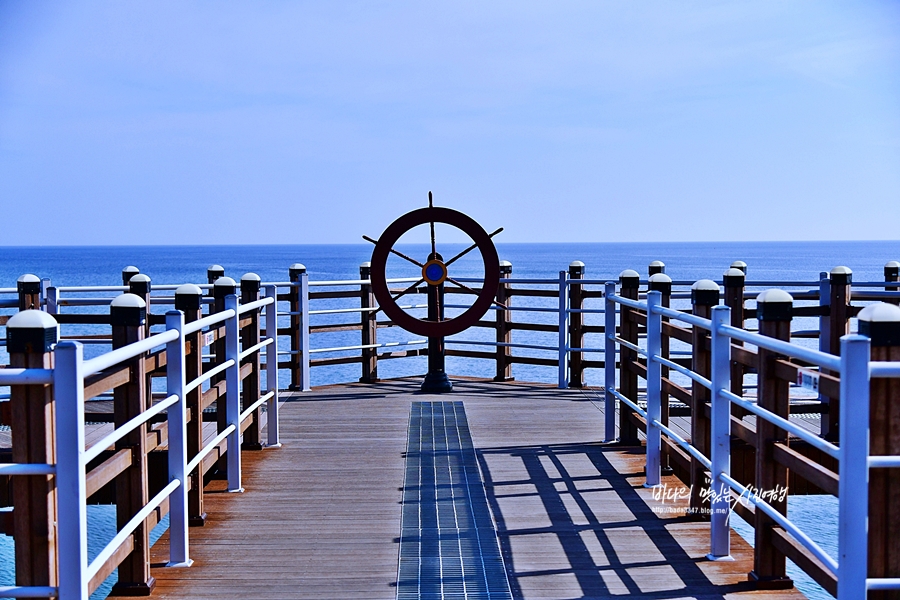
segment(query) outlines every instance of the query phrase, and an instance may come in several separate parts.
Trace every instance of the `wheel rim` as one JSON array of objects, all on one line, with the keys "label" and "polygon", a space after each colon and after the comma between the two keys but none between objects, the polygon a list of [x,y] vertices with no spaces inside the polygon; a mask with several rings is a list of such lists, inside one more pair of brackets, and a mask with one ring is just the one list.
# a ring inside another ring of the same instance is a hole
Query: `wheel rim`
[{"label": "wheel rim", "polygon": [[[388,226],[375,245],[371,261],[371,281],[374,294],[380,307],[395,324],[412,333],[429,337],[445,337],[461,332],[477,323],[491,306],[499,283],[499,258],[495,247],[489,235],[474,219],[458,211],[442,207],[429,207],[415,210],[401,216]],[[428,223],[442,223],[453,226],[467,234],[476,245],[481,255],[484,266],[484,281],[481,290],[473,304],[461,314],[453,318],[438,322],[419,319],[412,316],[399,307],[391,295],[386,280],[387,260],[391,250],[400,237],[414,227]]]}]

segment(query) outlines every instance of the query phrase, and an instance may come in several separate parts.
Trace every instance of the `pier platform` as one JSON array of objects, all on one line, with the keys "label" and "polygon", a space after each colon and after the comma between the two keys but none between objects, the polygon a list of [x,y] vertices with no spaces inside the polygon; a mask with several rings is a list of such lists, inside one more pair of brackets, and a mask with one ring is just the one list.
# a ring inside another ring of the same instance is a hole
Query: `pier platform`
[{"label": "pier platform", "polygon": [[[168,568],[168,538],[165,534],[152,549],[154,598],[355,599],[389,599],[411,597],[558,599],[643,598],[804,598],[798,591],[754,591],[746,576],[753,567],[753,550],[734,531],[731,535],[733,561],[708,561],[709,524],[683,516],[687,498],[655,502],[652,491],[643,487],[643,450],[602,444],[604,415],[597,390],[561,389],[543,385],[456,380],[453,394],[419,395],[419,379],[321,387],[306,393],[285,393],[280,414],[282,447],[243,453],[244,493],[216,493],[218,481],[207,486],[208,524],[191,530],[192,568]],[[683,486],[673,475],[663,479],[672,489]]]}]

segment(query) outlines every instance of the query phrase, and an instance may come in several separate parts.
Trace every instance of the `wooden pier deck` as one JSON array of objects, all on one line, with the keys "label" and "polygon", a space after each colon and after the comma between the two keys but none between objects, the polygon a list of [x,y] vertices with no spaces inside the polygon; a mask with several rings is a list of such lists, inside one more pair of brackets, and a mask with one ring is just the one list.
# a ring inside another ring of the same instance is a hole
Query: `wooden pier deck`
[{"label": "wooden pier deck", "polygon": [[[305,394],[285,394],[281,412],[283,448],[244,453],[244,494],[214,493],[217,481],[210,484],[206,500],[209,519],[205,527],[191,529],[192,568],[165,568],[168,552],[166,535],[153,547],[155,598],[396,599],[402,495],[411,404],[417,402],[462,401],[514,598],[785,598],[804,598],[798,591],[754,591],[746,578],[752,567],[752,549],[736,534],[732,533],[733,562],[708,562],[708,524],[654,509],[687,506],[684,500],[660,505],[642,485],[643,454],[639,450],[601,445],[603,414],[595,393],[536,385],[456,381],[453,394],[434,396],[417,394],[418,380],[400,380],[371,385],[358,384],[324,387]],[[675,477],[666,477],[670,488],[682,485]]]}]

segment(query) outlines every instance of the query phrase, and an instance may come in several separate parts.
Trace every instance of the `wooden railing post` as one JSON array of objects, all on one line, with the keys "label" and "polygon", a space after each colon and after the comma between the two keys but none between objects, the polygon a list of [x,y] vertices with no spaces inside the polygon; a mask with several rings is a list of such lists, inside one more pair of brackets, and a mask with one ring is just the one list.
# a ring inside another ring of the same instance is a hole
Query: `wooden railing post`
[{"label": "wooden railing post", "polygon": [[653,260],[648,265],[648,278],[649,278],[657,274],[664,274],[665,272],[666,266],[664,262],[657,260]]},{"label": "wooden railing post", "polygon": [[[129,293],[133,294],[141,298],[145,303],[146,310],[145,311],[147,316],[152,312],[150,308],[151,278],[145,274],[136,274],[131,277],[128,284],[129,288]],[[147,338],[150,333],[150,319],[147,317],[144,324],[145,330],[144,334]]]},{"label": "wooden railing post", "polygon": [[[757,493],[764,494],[767,502],[781,514],[787,514],[787,469],[774,459],[774,443],[788,444],[788,433],[761,417],[756,420],[757,437],[756,444],[756,471],[755,486]],[[793,585],[792,580],[785,575],[786,556],[773,545],[775,522],[761,510],[756,509],[755,517],[754,569],[749,575],[750,580],[756,582],[759,589],[790,589]],[[760,347],[758,353],[758,406],[784,418],[789,419],[789,382],[777,377],[775,362],[782,356]],[[757,297],[757,313],[760,334],[785,341],[790,341],[793,298],[783,290],[771,289],[763,292]]]},{"label": "wooden railing post", "polygon": [[[869,470],[868,537],[868,578],[900,578],[900,544],[897,539],[900,528],[900,468],[873,468]],[[900,426],[900,378],[872,378],[870,384],[869,437],[869,455],[874,456],[885,455],[900,456],[900,437],[896,434]],[[859,333],[871,339],[871,361],[900,361],[900,308],[886,303],[879,303],[866,307],[859,315]],[[868,599],[873,600],[900,599],[900,590],[869,592]]]},{"label": "wooden railing post", "polygon": [[[512,348],[508,346],[497,346],[495,353],[496,359],[496,373],[493,381],[512,381]],[[508,344],[512,342],[511,327],[511,311],[498,308],[495,312],[496,342]],[[511,302],[512,296],[510,292],[511,285],[501,281],[498,285],[496,301],[508,307]],[[508,279],[512,276],[513,266],[509,261],[501,260],[499,263],[500,279]]]},{"label": "wooden railing post", "polygon": [[[887,262],[884,267],[884,278],[885,282],[900,282],[900,262],[892,260]],[[897,286],[886,286],[885,291],[896,291],[900,290]],[[896,305],[900,305],[900,299],[890,299],[886,301]]]},{"label": "wooden railing post", "polygon": [[[360,316],[361,326],[361,346],[377,344],[377,314],[372,310],[364,310],[373,308],[377,305],[370,280],[371,270],[371,262],[364,262],[359,266],[360,279],[368,282],[360,285],[360,307],[364,309]],[[362,353],[362,369],[361,376],[359,381],[365,383],[377,383],[377,366],[378,348],[363,348]]]},{"label": "wooden railing post", "polygon": [[306,267],[299,263],[293,263],[289,269],[289,279],[291,283],[288,294],[289,298],[290,326],[290,355],[289,359],[291,383],[288,388],[293,391],[302,391],[302,361],[301,318],[300,285],[301,275],[306,273]]},{"label": "wooden railing post", "polygon": [[[145,424],[131,432],[116,443],[116,451],[126,449],[131,451],[131,465],[115,478],[117,526],[121,530],[149,501],[146,437],[150,424]],[[118,580],[113,589],[113,595],[141,596],[149,595],[155,585],[155,580],[150,573],[150,559],[149,528],[146,519],[133,533],[133,549],[118,567]],[[147,317],[145,300],[134,294],[126,293],[115,298],[110,305],[110,322],[112,326],[112,341],[113,349],[121,348],[145,338]],[[129,368],[129,382],[114,388],[114,423],[117,428],[151,407],[151,402],[146,380],[145,356],[141,355],[126,362]],[[131,279],[130,285],[134,285],[136,276]]]},{"label": "wooden railing post", "polygon": [[[226,297],[235,294],[237,285],[231,277],[219,276],[213,284],[213,296],[214,300],[212,313],[218,313],[226,310]],[[217,425],[217,432],[221,433],[228,426],[227,403],[227,392],[219,393],[216,403]],[[220,322],[216,327],[219,334],[213,346],[216,364],[221,364],[227,360],[226,353],[225,324]],[[228,472],[227,455],[219,458],[216,468],[220,477]],[[211,378],[211,384],[216,384],[225,380],[225,372]]]},{"label": "wooden railing post", "polygon": [[[848,267],[839,266],[832,269],[829,275],[829,308],[827,333],[828,337],[826,351],[835,355],[840,355],[841,344],[840,339],[849,332],[850,320],[850,307],[852,272]],[[826,440],[835,441],[839,440],[839,429],[840,399],[836,397],[827,398],[828,406],[827,417],[823,415],[821,429]]]},{"label": "wooden railing post", "polygon": [[223,266],[216,264],[212,264],[207,269],[207,281],[209,284],[213,284],[220,278],[225,276],[225,271]]},{"label": "wooden railing post", "polygon": [[[638,374],[632,365],[637,362],[637,353],[621,345],[620,352],[619,389],[621,394],[636,403],[638,399]],[[634,411],[623,403],[619,405],[619,441],[620,445],[635,446],[640,445],[637,425],[633,420]],[[638,324],[634,316],[634,310],[621,304],[620,311],[620,338],[633,344],[638,344]],[[637,272],[629,269],[620,273],[620,295],[624,298],[637,300],[639,291],[640,279]]]},{"label": "wooden railing post", "polygon": [[[706,413],[706,406],[711,400],[710,392],[704,385],[692,381],[691,396],[692,401],[691,412],[691,442],[704,456],[711,457],[710,436],[710,421]],[[705,319],[712,319],[712,307],[719,304],[720,291],[718,283],[705,279],[694,283],[691,290],[692,314]],[[708,498],[704,501],[703,490],[709,488],[710,482],[706,474],[706,469],[697,459],[691,458],[691,488],[690,509],[693,515],[706,519],[710,516],[703,508],[709,508]],[[711,356],[709,344],[709,332],[695,325],[692,329],[692,363],[691,370],[707,379],[711,379]]]},{"label": "wooden railing post", "polygon": [[[649,291],[659,291],[661,295],[660,304],[664,307],[671,307],[672,279],[662,271],[650,275],[648,286]],[[667,427],[669,423],[669,396],[663,389],[661,384],[660,401],[660,422]],[[668,444],[663,444],[661,449],[660,464],[661,473],[665,475],[673,473],[669,460],[669,448]],[[661,329],[660,344],[660,356],[667,359],[669,358],[670,341],[664,327]],[[661,365],[661,382],[668,379],[669,373],[669,368]],[[670,320],[666,317],[662,317],[661,322],[666,323]],[[660,261],[653,261],[660,264]]]},{"label": "wooden railing post", "polygon": [[[584,348],[583,315],[579,312],[574,312],[583,308],[583,300],[582,285],[573,283],[569,287],[569,304],[571,309],[569,324],[569,345],[573,348]],[[569,387],[580,388],[585,386],[583,365],[584,355],[579,351],[570,352],[569,369]],[[584,278],[585,270],[585,263],[576,260],[569,264],[569,278],[576,280]]]},{"label": "wooden railing post", "polygon": [[[730,326],[744,328],[745,314],[744,296],[745,284],[745,272],[737,267],[731,267],[723,275],[724,293],[724,304],[730,308],[731,319]],[[745,370],[744,366],[736,360],[732,359],[731,363],[730,384],[730,391],[739,396],[743,395],[744,374]],[[740,419],[748,413],[744,409],[732,404],[732,414]],[[743,346],[743,342],[732,340],[732,346]],[[735,261],[733,264],[743,261]]]},{"label": "wooden railing post", "polygon": [[17,279],[17,288],[19,307],[19,311],[30,310],[41,310],[41,280],[36,275],[30,274],[24,274]]},{"label": "wooden railing post", "polygon": [[[261,397],[260,352],[255,352],[241,361],[242,365],[251,364],[250,373],[242,380],[241,391],[241,411],[245,410]],[[244,326],[240,328],[241,349],[248,349],[260,343],[260,309],[244,313],[242,318],[250,321]],[[253,422],[248,425],[243,435],[242,448],[248,450],[262,450],[260,423],[263,410],[259,406],[252,414]],[[254,273],[248,273],[243,275],[240,282],[241,296],[241,305],[260,300],[260,277]]]},{"label": "wooden railing post", "polygon": [[122,269],[121,275],[122,279],[122,286],[128,286],[130,281],[132,277],[140,273],[139,269],[136,266],[130,265]]},{"label": "wooden railing post", "polygon": [[[15,551],[16,584],[20,586],[56,586],[58,582],[58,569],[56,549],[57,505],[56,482],[52,476],[19,476],[14,478],[12,485],[13,507],[13,532]],[[11,409],[12,459],[13,463],[38,464],[56,464],[55,427],[56,423],[54,395],[50,386],[46,385],[11,386],[9,404]],[[59,338],[58,324],[52,316],[35,309],[28,309],[12,316],[7,323],[6,334],[11,368],[53,369],[52,348]]]},{"label": "wooden railing post", "polygon": [[[185,401],[187,414],[186,455],[190,461],[202,450],[203,440],[202,385],[186,393]],[[202,289],[195,284],[184,284],[175,290],[175,309],[184,312],[186,324],[202,319]],[[201,465],[188,476],[192,486],[188,493],[188,521],[191,526],[204,526],[206,519],[203,494],[204,480]],[[200,330],[185,336],[186,355],[184,364],[185,372],[185,381],[189,383],[202,374],[203,335]]]}]

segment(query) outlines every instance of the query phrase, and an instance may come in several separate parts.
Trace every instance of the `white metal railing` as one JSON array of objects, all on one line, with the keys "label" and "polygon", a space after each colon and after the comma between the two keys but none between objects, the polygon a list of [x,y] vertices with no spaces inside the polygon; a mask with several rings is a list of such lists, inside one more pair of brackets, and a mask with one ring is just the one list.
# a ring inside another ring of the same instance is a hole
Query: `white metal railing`
[{"label": "white metal railing", "polygon": [[[168,499],[170,519],[170,566],[190,566],[187,503],[187,477],[219,443],[227,439],[228,491],[241,491],[240,450],[240,424],[263,404],[267,404],[268,446],[279,446],[277,355],[276,286],[266,285],[263,299],[241,305],[234,295],[226,297],[226,310],[186,325],[182,311],[171,311],[166,313],[166,331],[89,360],[84,360],[82,344],[74,341],[61,341],[55,347],[55,367],[51,369],[0,369],[0,385],[52,384],[56,403],[57,464],[0,464],[0,476],[55,475],[59,499],[58,508],[57,553],[59,568],[59,587],[35,587],[13,586],[0,587],[0,597],[58,597],[64,600],[87,600],[90,583],[127,539],[148,516]],[[108,448],[164,411],[168,420],[168,484],[124,525],[92,561],[87,558],[86,466]],[[89,448],[85,448],[84,381],[87,376],[97,373],[164,345],[167,353],[167,397],[119,427]],[[215,372],[225,371],[227,427],[188,462],[186,442],[186,394],[207,379],[210,371],[191,382],[185,381],[185,335],[220,325],[225,327],[226,358],[223,369],[216,368]],[[266,354],[266,391],[254,402],[240,411],[240,359],[257,352]],[[250,348],[240,351],[239,320],[241,315],[254,310],[264,310],[264,340]]]},{"label": "white metal railing", "polygon": [[[636,301],[616,295],[615,283],[606,283],[606,352],[610,357],[618,344],[647,357],[647,409],[642,409],[635,399],[626,398],[617,388],[614,361],[607,361],[605,375],[605,440],[615,440],[616,401],[623,403],[646,419],[646,486],[660,485],[661,436],[666,435],[711,471],[712,483],[710,498],[710,560],[728,559],[730,554],[729,523],[731,490],[747,500],[771,518],[812,554],[838,578],[838,600],[864,598],[867,590],[900,589],[900,579],[867,579],[867,561],[868,469],[900,467],[900,456],[868,456],[870,378],[875,377],[900,378],[900,363],[870,363],[869,338],[857,334],[841,337],[841,356],[835,356],[729,326],[731,310],[725,306],[712,307],[712,319],[704,319],[662,306],[660,292],[649,292],[645,302]],[[730,475],[731,403],[736,404],[806,442],[840,461],[839,496],[839,559],[833,558],[786,516]],[[731,339],[741,341],[828,369],[840,375],[840,398],[854,400],[840,402],[840,445],[836,446],[784,418],[730,392]],[[662,366],[672,368],[711,390],[710,457],[706,456],[697,448],[660,422]],[[711,375],[709,379],[661,357],[662,317],[684,322],[709,331],[711,339]],[[643,349],[616,336],[616,304],[644,311],[647,316],[647,348]]]}]

